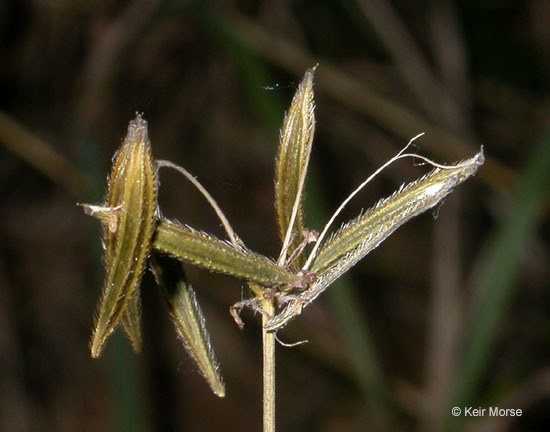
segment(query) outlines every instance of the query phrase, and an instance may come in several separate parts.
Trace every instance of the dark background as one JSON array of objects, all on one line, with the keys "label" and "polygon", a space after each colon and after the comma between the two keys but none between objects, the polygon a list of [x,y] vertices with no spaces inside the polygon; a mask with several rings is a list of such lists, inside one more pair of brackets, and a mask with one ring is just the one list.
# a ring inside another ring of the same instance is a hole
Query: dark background
[{"label": "dark background", "polygon": [[[103,276],[99,222],[84,215],[75,202],[101,203],[111,159],[137,110],[149,121],[154,157],[179,163],[199,178],[224,209],[237,232],[253,250],[274,257],[279,253],[273,199],[273,165],[284,112],[305,70],[319,62],[316,78],[317,128],[307,188],[308,226],[317,230],[351,190],[416,134],[427,132],[417,143],[420,153],[444,163],[473,156],[483,143],[488,160],[474,179],[467,182],[439,209],[437,221],[428,213],[405,225],[278,335],[285,343],[308,339],[308,345],[277,349],[277,418],[280,431],[449,430],[500,431],[548,430],[550,418],[548,218],[550,158],[548,91],[550,72],[550,3],[541,1],[222,1],[4,1],[0,5],[0,431],[258,431],[261,427],[261,357],[259,317],[245,312],[246,329],[240,333],[227,312],[230,305],[248,294],[242,282],[187,266],[189,280],[197,290],[228,389],[226,399],[215,398],[180,344],[150,274],[142,280],[144,352],[136,357],[118,331],[99,360],[90,359],[88,344]],[[162,170],[159,201],[163,214],[223,238],[224,232],[203,198],[180,175]],[[343,222],[429,169],[406,160],[392,165],[357,197],[339,220]],[[522,408],[522,417],[452,418],[451,406]]]}]

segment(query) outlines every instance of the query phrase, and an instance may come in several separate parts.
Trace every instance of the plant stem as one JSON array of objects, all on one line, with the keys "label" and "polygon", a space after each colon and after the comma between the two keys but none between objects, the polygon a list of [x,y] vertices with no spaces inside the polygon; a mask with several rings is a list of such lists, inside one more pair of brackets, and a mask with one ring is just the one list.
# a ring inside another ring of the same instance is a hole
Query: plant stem
[{"label": "plant stem", "polygon": [[266,324],[275,313],[275,309],[273,300],[268,300],[264,299],[262,302],[262,309],[266,313],[262,315],[262,329],[263,351],[263,432],[275,432],[275,333],[267,331],[265,328]]}]

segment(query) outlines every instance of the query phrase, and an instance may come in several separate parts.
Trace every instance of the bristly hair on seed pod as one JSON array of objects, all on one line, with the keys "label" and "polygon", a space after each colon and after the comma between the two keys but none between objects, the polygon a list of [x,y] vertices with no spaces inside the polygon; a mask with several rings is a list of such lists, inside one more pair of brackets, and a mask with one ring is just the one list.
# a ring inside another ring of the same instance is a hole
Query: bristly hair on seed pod
[{"label": "bristly hair on seed pod", "polygon": [[104,260],[107,274],[91,343],[91,355],[95,358],[99,357],[108,338],[124,317],[123,327],[137,352],[141,347],[139,286],[146,262],[149,256],[155,227],[157,204],[157,181],[148,132],[147,122],[137,113],[136,118],[129,123],[127,134],[120,149],[115,155],[109,179],[105,203],[101,206],[84,205],[86,213],[97,217],[102,221],[104,229],[103,241],[105,250]]},{"label": "bristly hair on seed pod", "polygon": [[220,397],[225,397],[225,387],[221,376],[219,364],[215,356],[204,318],[191,285],[187,283],[182,263],[168,256],[157,253],[153,253],[150,260],[151,269],[166,301],[172,319],[177,333],[186,349],[215,394]]},{"label": "bristly hair on seed pod", "polygon": [[[313,81],[316,66],[306,71],[306,72],[294,96],[290,107],[284,118],[283,126],[280,133],[280,140],[276,162],[275,179],[275,206],[280,237],[283,245],[278,262],[283,265],[293,253],[304,241],[304,216],[303,205],[305,180],[310,157],[315,127]],[[303,257],[298,256],[295,263],[301,266]]]},{"label": "bristly hair on seed pod", "polygon": [[249,250],[242,246],[218,239],[206,233],[197,231],[190,227],[162,219],[158,223],[153,245],[154,250],[212,271],[226,274],[249,281],[270,285],[284,285],[297,282],[300,278],[297,274],[284,267],[278,265],[270,259]]}]

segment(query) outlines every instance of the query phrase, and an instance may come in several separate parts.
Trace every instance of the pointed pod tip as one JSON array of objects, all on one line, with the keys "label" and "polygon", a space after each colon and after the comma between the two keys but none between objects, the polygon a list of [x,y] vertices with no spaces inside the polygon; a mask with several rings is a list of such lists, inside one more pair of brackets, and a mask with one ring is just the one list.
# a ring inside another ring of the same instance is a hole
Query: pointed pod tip
[{"label": "pointed pod tip", "polygon": [[459,177],[459,182],[462,182],[471,176],[473,176],[484,163],[485,162],[485,158],[483,146],[481,146],[480,151],[474,156],[470,159],[467,160],[457,166]]},{"label": "pointed pod tip", "polygon": [[135,118],[129,122],[127,135],[126,137],[126,141],[135,142],[137,141],[142,142],[149,142],[148,131],[148,122],[143,118],[141,113],[136,112]]},{"label": "pointed pod tip", "polygon": [[104,345],[96,336],[97,333],[94,333],[94,336],[90,347],[91,355],[92,359],[96,359],[100,357],[102,353]]},{"label": "pointed pod tip", "polygon": [[142,351],[142,347],[143,345],[142,341],[141,336],[138,332],[138,334],[132,334],[132,333],[127,330],[129,330],[127,326],[123,325],[122,327],[131,343],[132,349],[136,355],[140,355]]},{"label": "pointed pod tip", "polygon": [[474,156],[474,163],[479,166],[483,165],[485,161],[484,148],[483,144],[480,148],[480,149],[479,153]]},{"label": "pointed pod tip", "polygon": [[148,123],[147,122],[143,117],[143,114],[136,111],[134,120],[130,121],[130,125],[136,127],[144,127],[146,128]]},{"label": "pointed pod tip", "polygon": [[225,393],[225,387],[224,389],[223,386],[221,388],[214,390],[213,391],[215,395],[221,398],[224,398],[226,394]]},{"label": "pointed pod tip", "polygon": [[306,70],[306,71],[304,75],[303,82],[312,82],[314,77],[314,75],[319,64],[317,63],[312,67]]},{"label": "pointed pod tip", "polygon": [[101,357],[106,345],[106,343],[113,330],[107,331],[107,332],[98,324],[95,325],[90,342],[90,353],[92,358],[95,359]]}]

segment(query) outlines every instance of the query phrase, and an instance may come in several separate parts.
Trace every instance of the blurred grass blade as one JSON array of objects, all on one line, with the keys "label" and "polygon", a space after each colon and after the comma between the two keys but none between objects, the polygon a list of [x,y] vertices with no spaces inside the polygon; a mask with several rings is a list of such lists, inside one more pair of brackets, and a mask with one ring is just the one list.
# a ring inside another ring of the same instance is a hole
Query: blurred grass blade
[{"label": "blurred grass blade", "polygon": [[109,180],[105,207],[99,212],[95,206],[84,206],[88,213],[92,215],[97,214],[104,223],[105,262],[107,275],[91,345],[91,353],[94,358],[99,357],[108,337],[119,323],[138,287],[150,251],[155,222],[155,215],[157,207],[157,185],[146,121],[138,115],[130,122],[127,135],[121,148],[115,158]]},{"label": "blurred grass blade", "polygon": [[374,339],[369,330],[366,317],[357,294],[352,288],[348,277],[346,274],[336,282],[337,286],[327,292],[330,296],[332,309],[341,334],[348,348],[347,353],[349,361],[355,375],[356,383],[367,401],[375,425],[379,427],[375,430],[393,430],[387,426],[390,422],[389,407],[390,399],[381,366],[377,359]]},{"label": "blurred grass blade", "polygon": [[91,180],[81,172],[68,160],[51,145],[40,138],[16,120],[4,112],[0,110],[0,144],[4,144],[8,150],[12,152],[21,158],[30,165],[50,179],[60,185],[66,190],[76,196],[81,196],[83,192],[91,187]]},{"label": "blurred grass blade", "polygon": [[200,371],[207,381],[214,393],[220,397],[225,397],[225,389],[219,368],[219,364],[216,359],[210,342],[210,338],[205,325],[205,321],[193,290],[186,280],[182,264],[175,259],[155,253],[151,257],[150,263],[157,282],[165,298],[178,335],[182,341],[184,346],[197,365]]},{"label": "blurred grass blade", "polygon": [[439,203],[460,184],[474,174],[485,159],[481,150],[476,156],[459,164],[455,167],[446,169],[437,168],[422,178],[403,187],[391,196],[382,200],[365,214],[348,223],[325,244],[315,259],[311,270],[317,277],[314,283],[268,323],[268,330],[275,330],[283,326],[294,317],[300,314],[303,308],[313,301],[329,286],[350,268],[387,238],[399,227],[415,216],[434,207]]},{"label": "blurred grass blade", "polygon": [[294,249],[303,242],[304,221],[303,206],[303,188],[308,165],[315,128],[313,86],[314,67],[306,71],[304,77],[295,94],[290,107],[286,114],[281,132],[276,165],[275,182],[275,204],[280,238],[284,245],[288,245],[290,233],[294,233],[292,243],[285,252],[290,255]]},{"label": "blurred grass blade", "polygon": [[[543,208],[548,202],[550,186],[550,130],[548,128],[532,152],[523,177],[516,190],[510,203],[509,210],[505,213],[487,246],[485,253],[480,261],[479,271],[474,276],[472,288],[476,294],[464,341],[463,354],[450,406],[474,405],[474,397],[484,370],[487,365],[500,328],[504,321],[515,291],[520,287],[516,285],[523,261],[526,257],[527,247],[541,220]],[[457,430],[463,417],[456,417],[447,423],[447,430]]]},{"label": "blurred grass blade", "polygon": [[301,277],[278,265],[272,261],[260,255],[234,245],[188,227],[164,220],[160,220],[153,243],[153,249],[207,269],[262,284],[275,285],[285,285],[297,282]]},{"label": "blurred grass blade", "polygon": [[121,321],[122,328],[132,345],[134,352],[137,354],[141,353],[142,347],[141,313],[141,302],[140,291],[138,287],[130,300],[123,314]]}]

